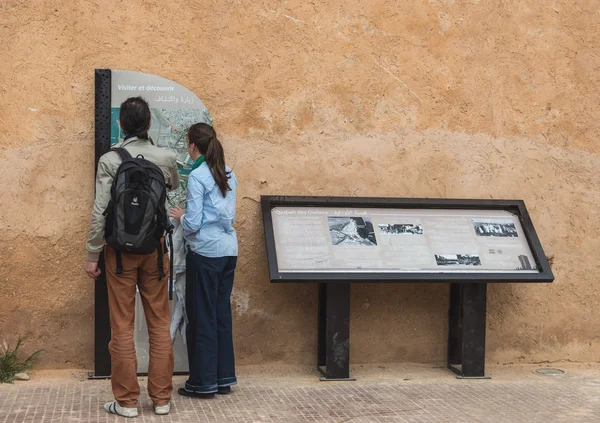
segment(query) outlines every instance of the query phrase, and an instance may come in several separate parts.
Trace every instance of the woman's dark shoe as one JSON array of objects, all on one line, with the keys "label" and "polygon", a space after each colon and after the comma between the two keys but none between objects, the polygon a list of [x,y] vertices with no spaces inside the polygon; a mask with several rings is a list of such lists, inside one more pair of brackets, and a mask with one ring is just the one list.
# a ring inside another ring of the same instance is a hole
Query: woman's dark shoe
[{"label": "woman's dark shoe", "polygon": [[198,393],[191,391],[189,391],[184,388],[179,388],[178,391],[179,395],[188,397],[206,399],[211,399],[215,397],[215,393]]},{"label": "woman's dark shoe", "polygon": [[232,393],[231,387],[229,386],[225,387],[219,387],[217,393],[221,395],[228,395]]}]

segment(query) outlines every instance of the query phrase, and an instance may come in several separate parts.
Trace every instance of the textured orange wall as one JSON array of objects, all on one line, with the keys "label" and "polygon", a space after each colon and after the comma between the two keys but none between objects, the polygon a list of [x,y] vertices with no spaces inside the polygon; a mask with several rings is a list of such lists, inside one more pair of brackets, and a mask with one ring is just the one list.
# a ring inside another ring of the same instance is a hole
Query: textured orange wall
[{"label": "textured orange wall", "polygon": [[[600,351],[598,270],[600,190],[598,134],[599,130],[600,22],[596,1],[533,1],[433,0],[387,1],[383,0],[261,1],[26,1],[0,1],[0,204],[0,338],[14,339],[18,334],[27,336],[29,348],[46,348],[42,367],[91,367],[93,362],[93,283],[83,275],[84,249],[93,198],[93,69],[100,68],[126,69],[159,75],[183,84],[199,95],[212,113],[240,183],[239,211],[240,261],[234,296],[236,346],[239,363],[314,363],[316,346],[316,286],[269,284],[258,201],[260,194],[491,198],[525,199],[544,247],[554,258],[554,285],[496,285],[489,287],[488,359],[494,362],[596,361]],[[448,285],[357,285],[352,288],[351,353],[353,362],[444,361],[445,355]]]}]

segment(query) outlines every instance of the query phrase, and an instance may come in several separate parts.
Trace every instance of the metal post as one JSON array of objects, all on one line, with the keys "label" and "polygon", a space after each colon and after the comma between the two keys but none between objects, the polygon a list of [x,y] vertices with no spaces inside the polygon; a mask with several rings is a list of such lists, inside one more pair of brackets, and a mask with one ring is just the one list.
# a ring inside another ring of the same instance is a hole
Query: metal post
[{"label": "metal post", "polygon": [[460,300],[461,296],[461,284],[455,283],[450,283],[450,295],[449,318],[448,343],[447,361],[450,369],[453,367],[461,364],[461,345],[462,325],[461,304]]},{"label": "metal post", "polygon": [[108,345],[111,339],[110,318],[109,314],[107,285],[104,261],[104,254],[102,253],[100,257],[99,266],[101,270],[101,274],[95,282],[94,295],[95,316],[94,321],[94,374],[89,376],[92,378],[109,378],[111,374],[111,357],[108,349]]},{"label": "metal post", "polygon": [[486,323],[486,299],[487,283],[475,283],[463,285],[463,294],[462,305],[463,309],[462,348],[462,376],[469,378],[480,378],[485,377],[484,371],[485,365],[485,345]]},{"label": "metal post", "polygon": [[449,334],[448,364],[451,370],[456,373],[458,378],[465,379],[489,379],[485,374],[485,344],[486,322],[486,303],[487,283],[466,283],[458,287],[451,285],[451,296]]},{"label": "metal post", "polygon": [[[108,378],[111,374],[111,360],[108,348],[111,336],[106,277],[103,254],[101,254],[99,265],[101,273],[95,283],[94,292],[94,309],[95,313],[94,324],[94,374],[89,376],[96,378]],[[111,113],[111,71],[107,69],[95,69],[95,161],[96,167],[101,156],[110,150],[111,143],[110,139]]]},{"label": "metal post", "polygon": [[327,300],[327,295],[326,284],[320,282],[318,286],[319,291],[318,306],[318,367],[319,369],[323,368],[324,369],[326,365],[326,332]]},{"label": "metal post", "polygon": [[326,307],[325,312],[325,366],[320,366],[319,369],[323,375],[321,381],[344,380],[355,380],[350,378],[349,371],[349,328],[350,306],[350,283],[326,283],[324,288],[320,289],[320,295],[322,300]]}]

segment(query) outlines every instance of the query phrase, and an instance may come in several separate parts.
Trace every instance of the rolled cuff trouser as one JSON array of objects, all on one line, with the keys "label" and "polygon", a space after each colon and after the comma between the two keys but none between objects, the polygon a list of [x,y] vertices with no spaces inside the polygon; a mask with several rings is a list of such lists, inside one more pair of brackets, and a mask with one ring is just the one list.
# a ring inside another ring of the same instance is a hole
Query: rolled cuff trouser
[{"label": "rolled cuff trouser", "polygon": [[[137,285],[141,297],[148,329],[150,352],[148,372],[148,393],[154,404],[160,406],[165,405],[170,401],[173,389],[172,380],[174,360],[170,331],[170,315],[168,297],[168,276],[159,279],[157,252],[147,255],[121,254],[123,272],[116,275],[116,258],[115,251],[107,246],[105,250],[105,257],[110,319],[112,335],[109,347],[112,361],[111,378],[112,389],[116,400],[123,407],[136,408],[140,390],[137,375],[137,360],[134,342],[134,329],[136,290]],[[169,263],[168,254],[163,255],[163,270],[165,275],[169,274]]]},{"label": "rolled cuff trouser", "polygon": [[224,387],[236,384],[234,352],[232,333],[232,316],[230,300],[234,279],[235,268],[237,263],[237,257],[208,258],[189,251],[186,257],[186,311],[188,319],[187,331],[187,344],[190,375],[185,385],[186,390],[198,393],[216,393],[219,387]]}]

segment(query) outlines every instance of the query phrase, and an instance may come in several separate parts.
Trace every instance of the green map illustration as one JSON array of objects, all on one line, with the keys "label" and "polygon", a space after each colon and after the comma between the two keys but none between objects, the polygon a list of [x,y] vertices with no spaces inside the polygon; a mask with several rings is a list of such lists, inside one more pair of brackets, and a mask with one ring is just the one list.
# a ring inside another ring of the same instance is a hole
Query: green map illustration
[{"label": "green map illustration", "polygon": [[[176,154],[181,183],[178,189],[168,194],[168,201],[170,206],[179,206],[185,209],[186,205],[185,193],[187,188],[188,176],[192,169],[193,162],[187,153],[186,142],[188,129],[193,123],[201,122],[213,125],[212,118],[206,109],[202,110],[196,109],[156,108],[151,108],[152,122],[149,135],[153,143],[159,147],[171,150]],[[119,113],[119,108],[111,108],[111,144],[114,145],[124,140],[124,134],[118,125]]]}]

